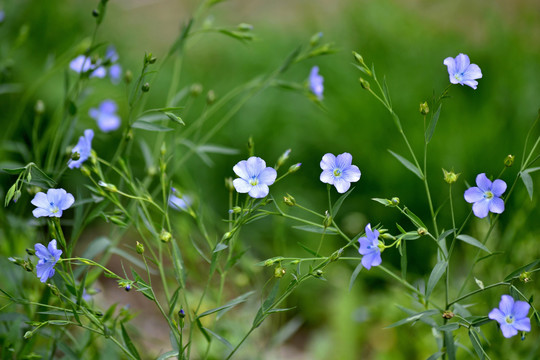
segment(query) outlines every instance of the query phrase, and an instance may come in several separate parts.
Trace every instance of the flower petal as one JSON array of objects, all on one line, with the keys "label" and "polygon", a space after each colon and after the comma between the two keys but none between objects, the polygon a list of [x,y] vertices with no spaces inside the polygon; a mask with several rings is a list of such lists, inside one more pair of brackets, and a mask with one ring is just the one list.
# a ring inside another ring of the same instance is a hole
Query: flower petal
[{"label": "flower petal", "polygon": [[349,153],[346,152],[341,154],[336,157],[336,166],[343,171],[350,166],[351,166],[352,162],[352,155]]},{"label": "flower petal", "polygon": [[320,169],[333,171],[333,170],[336,165],[336,158],[333,154],[329,153],[328,153],[324,155],[320,163],[320,167],[322,168]]},{"label": "flower petal", "polygon": [[456,63],[454,58],[452,57],[448,57],[444,59],[443,64],[447,66],[449,75],[450,75],[450,80],[455,79],[453,75],[456,73]]},{"label": "flower petal", "polygon": [[267,167],[261,171],[258,177],[260,183],[267,185],[271,185],[275,182],[277,175],[277,173],[275,169],[270,167]]},{"label": "flower petal", "polygon": [[469,203],[473,203],[478,202],[484,200],[484,192],[480,189],[477,187],[471,187],[465,191],[464,196],[465,200]]},{"label": "flower petal", "polygon": [[518,320],[517,318],[514,323],[514,325],[513,323],[514,328],[520,331],[529,331],[531,330],[531,326],[530,319],[531,318],[525,317]]},{"label": "flower petal", "polygon": [[325,170],[321,173],[320,178],[320,180],[321,182],[333,185],[334,183],[334,179],[333,172],[330,170]]},{"label": "flower petal", "polygon": [[502,295],[501,298],[499,305],[499,308],[504,315],[507,316],[511,314],[514,306],[514,298],[509,295]]},{"label": "flower petal", "polygon": [[498,308],[494,308],[488,315],[488,316],[490,319],[495,320],[501,324],[504,324],[505,322],[505,316]]},{"label": "flower petal", "polygon": [[46,208],[46,210],[49,206],[49,201],[46,194],[42,192],[38,192],[35,196],[31,201],[31,203],[39,208]]},{"label": "flower petal", "polygon": [[249,174],[247,168],[247,161],[245,160],[243,160],[239,162],[233,167],[233,170],[237,176],[238,176],[243,179],[249,179]]},{"label": "flower petal", "polygon": [[247,160],[247,164],[246,168],[250,178],[254,176],[258,176],[266,167],[266,164],[264,160],[259,157],[252,156]]},{"label": "flower petal", "polygon": [[501,324],[500,327],[504,337],[507,338],[517,335],[518,331],[518,330],[513,327],[515,326],[505,323],[503,324]]},{"label": "flower petal", "polygon": [[373,243],[366,237],[362,237],[358,239],[358,240],[360,244],[359,252],[361,255],[365,255],[372,250],[367,248]]},{"label": "flower petal", "polygon": [[373,251],[365,255],[362,259],[362,264],[368,271],[372,266],[376,266],[379,265],[382,261],[380,254],[381,253],[377,251]]},{"label": "flower petal", "polygon": [[462,85],[466,85],[474,89],[477,89],[478,82],[476,80],[472,80],[468,79],[470,80],[462,80],[461,83]]},{"label": "flower petal", "polygon": [[252,189],[252,185],[247,181],[242,178],[238,178],[233,180],[233,184],[237,192],[242,193],[247,193]]},{"label": "flower petal", "polygon": [[478,174],[476,178],[476,183],[478,187],[479,188],[483,191],[485,192],[487,191],[491,191],[492,186],[492,182],[489,180],[485,174],[486,173],[480,173],[482,174]]},{"label": "flower petal", "polygon": [[35,251],[35,255],[40,259],[44,258],[48,258],[50,254],[48,250],[43,244],[37,243],[36,243],[34,247]]},{"label": "flower petal", "polygon": [[494,195],[498,197],[500,197],[505,191],[507,187],[507,184],[503,180],[497,179],[493,181],[491,190]]},{"label": "flower petal", "polygon": [[249,191],[248,195],[254,198],[263,198],[268,195],[269,191],[269,187],[264,184],[260,183],[258,184],[251,187],[253,188]]},{"label": "flower petal", "polygon": [[482,78],[482,73],[478,65],[474,64],[470,64],[464,73],[464,79],[468,80],[472,80]]},{"label": "flower petal", "polygon": [[474,215],[478,217],[479,218],[484,218],[488,215],[489,209],[489,205],[490,201],[486,199],[474,203],[472,208]]},{"label": "flower petal", "polygon": [[335,186],[338,193],[345,193],[350,187],[350,182],[347,181],[340,177],[341,178],[335,178],[334,181],[334,186]]},{"label": "flower petal", "polygon": [[516,301],[514,304],[513,309],[513,313],[516,319],[519,319],[527,317],[530,309],[530,304],[524,301]]},{"label": "flower petal", "polygon": [[39,207],[41,208],[37,208],[32,211],[33,216],[37,218],[41,217],[45,217],[50,216],[51,213],[50,212],[48,209],[43,208]]},{"label": "flower petal", "polygon": [[345,180],[349,182],[355,182],[359,180],[361,176],[361,173],[359,169],[356,165],[350,165],[350,166],[343,170],[341,177]]},{"label": "flower petal", "polygon": [[495,197],[489,201],[489,211],[493,213],[502,214],[500,213],[504,212],[505,206],[504,202],[502,199]]},{"label": "flower petal", "polygon": [[102,113],[111,114],[115,113],[117,109],[117,107],[116,103],[112,100],[105,100],[99,104],[99,111]]},{"label": "flower petal", "polygon": [[470,60],[468,56],[464,54],[461,53],[455,58],[456,62],[456,72],[459,73],[464,73],[469,65],[470,65]]}]

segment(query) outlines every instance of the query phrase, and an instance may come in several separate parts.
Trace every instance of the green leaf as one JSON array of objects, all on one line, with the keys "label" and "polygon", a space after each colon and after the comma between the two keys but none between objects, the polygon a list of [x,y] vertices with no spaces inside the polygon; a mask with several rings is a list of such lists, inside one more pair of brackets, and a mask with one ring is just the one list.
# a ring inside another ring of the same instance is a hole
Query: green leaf
[{"label": "green leaf", "polygon": [[29,164],[29,169],[31,177],[31,180],[29,180],[29,184],[40,187],[45,188],[56,188],[57,183],[38,167],[34,163]]},{"label": "green leaf", "polygon": [[440,358],[444,353],[439,351],[440,352],[437,352],[433,354],[428,358],[426,359],[429,360],[436,360]]},{"label": "green leaf", "polygon": [[175,42],[169,51],[167,55],[167,57],[171,56],[172,54],[178,50],[181,53],[183,49],[184,44],[189,34],[191,27],[193,24],[193,19],[190,19],[187,25],[184,26],[181,33],[179,37]]},{"label": "green leaf", "polygon": [[462,241],[478,248],[489,253],[491,253],[491,251],[484,245],[481,242],[474,238],[470,236],[461,234],[463,235],[458,235],[457,238],[458,239]]},{"label": "green leaf", "polygon": [[206,311],[198,315],[197,318],[201,318],[220,311],[227,310],[237,305],[246,301],[248,297],[252,295],[256,291],[250,291],[238,297],[219,307],[209,310]]},{"label": "green leaf", "polygon": [[399,326],[408,323],[417,321],[424,317],[428,317],[440,313],[438,310],[432,309],[433,310],[428,310],[421,312],[417,313],[399,321],[388,326],[385,328],[391,328]]},{"label": "green leaf", "polygon": [[383,205],[386,206],[391,206],[393,205],[392,201],[388,200],[389,199],[377,198],[372,198],[371,200],[378,202]]},{"label": "green leaf", "polygon": [[471,329],[470,329],[468,333],[472,345],[478,357],[482,360],[484,359],[484,351],[479,338],[477,334]]},{"label": "green leaf", "polygon": [[401,245],[400,249],[401,261],[400,263],[401,267],[401,271],[402,279],[405,280],[406,280],[407,268],[408,262],[406,248],[406,242],[402,242]]},{"label": "green leaf", "polygon": [[181,125],[185,125],[184,121],[178,116],[173,113],[169,112],[165,112],[164,114],[172,121],[177,123]]},{"label": "green leaf", "polygon": [[15,192],[17,188],[17,182],[13,184],[8,191],[5,197],[4,206],[7,207],[14,196]]},{"label": "green leaf", "polygon": [[123,322],[120,323],[121,327],[121,330],[123,339],[126,346],[130,352],[132,356],[136,358],[137,359],[141,359],[139,354],[136,348],[130,338],[124,326]]},{"label": "green leaf", "polygon": [[418,216],[413,213],[410,209],[406,208],[404,208],[405,213],[407,216],[413,223],[416,227],[422,227],[426,229],[427,229],[427,227]]},{"label": "green leaf", "polygon": [[180,250],[174,238],[171,242],[172,246],[172,251],[173,265],[175,273],[177,280],[183,289],[185,287],[186,277],[185,271],[184,268],[185,268]]},{"label": "green leaf", "polygon": [[392,155],[408,169],[416,175],[422,180],[423,180],[423,176],[421,171],[416,166],[406,159],[405,158],[390,150],[388,150]]},{"label": "green leaf", "polygon": [[441,261],[436,264],[431,273],[428,282],[426,290],[426,300],[427,300],[438,282],[442,276],[445,272],[448,264],[446,261]]},{"label": "green leaf", "polygon": [[137,120],[130,126],[133,128],[145,130],[155,132],[163,132],[172,131],[173,129],[168,127],[157,124],[155,124],[151,122],[143,120]]},{"label": "green leaf", "polygon": [[169,359],[173,357],[177,358],[179,354],[180,353],[176,350],[172,350],[165,353],[164,353],[157,358],[157,360],[165,360]]},{"label": "green leaf", "polygon": [[303,248],[305,250],[312,255],[318,257],[322,257],[317,252],[309,248],[303,244],[299,242],[296,243]]},{"label": "green leaf", "polygon": [[232,351],[234,348],[234,347],[231,343],[221,336],[211,330],[207,328],[204,328],[205,331],[216,338],[219,341],[225,345],[228,349]]},{"label": "green leaf", "polygon": [[93,259],[98,255],[103,252],[107,250],[107,248],[111,245],[111,241],[107,238],[102,236],[91,241],[81,257],[84,258],[89,259]]},{"label": "green leaf", "polygon": [[299,230],[308,232],[321,234],[323,233],[329,235],[334,235],[338,234],[337,230],[333,227],[329,227],[325,229],[321,224],[320,228],[319,226],[311,225],[300,225],[298,226],[293,226],[294,229],[298,229]]},{"label": "green leaf", "polygon": [[351,189],[341,196],[340,197],[335,203],[332,208],[331,215],[335,218],[338,212],[344,201],[350,194],[354,189],[354,187],[351,188]]},{"label": "green leaf", "polygon": [[364,266],[360,263],[359,263],[353,272],[351,276],[351,278],[349,284],[349,291],[351,291],[353,285],[356,279],[363,267]]},{"label": "green leaf", "polygon": [[196,318],[195,321],[196,326],[197,326],[207,341],[208,342],[212,341],[211,340],[210,336],[204,327],[203,327],[201,322],[199,318]]},{"label": "green leaf", "polygon": [[471,326],[476,327],[478,327],[491,322],[494,321],[487,316],[478,316],[473,318],[475,319],[472,321],[471,322]]},{"label": "green leaf", "polygon": [[449,331],[449,332],[457,330],[460,326],[460,324],[458,323],[451,323],[443,325],[442,325],[438,327],[437,326],[437,330],[442,331]]},{"label": "green leaf", "polygon": [[440,114],[442,105],[442,103],[441,103],[431,119],[425,134],[425,137],[426,143],[429,143],[434,133]]},{"label": "green leaf", "polygon": [[222,243],[218,243],[215,248],[213,252],[215,253],[223,250],[229,247],[226,244]]},{"label": "green leaf", "polygon": [[504,281],[507,282],[514,278],[520,277],[519,276],[520,274],[533,268],[540,263],[540,259],[538,259],[524,266],[517,269],[507,276],[505,277]]},{"label": "green leaf", "polygon": [[26,170],[26,167],[21,167],[17,168],[2,168],[2,172],[3,171],[11,175],[17,175]]},{"label": "green leaf", "polygon": [[530,175],[531,172],[534,172],[540,170],[540,167],[536,167],[534,168],[530,168],[520,172],[521,178],[525,186],[531,200],[532,202],[533,196],[533,181],[531,176]]},{"label": "green leaf", "polygon": [[138,291],[140,291],[144,296],[153,301],[155,300],[155,298],[152,290],[150,285],[133,269],[131,269],[132,274],[136,282],[138,287]]},{"label": "green leaf", "polygon": [[267,312],[273,304],[277,296],[278,290],[279,292],[280,279],[277,279],[268,296],[263,303],[259,309],[253,321],[252,327],[257,328],[267,316]]},{"label": "green leaf", "polygon": [[[454,339],[452,333],[452,331],[444,331],[444,335],[446,347],[446,353],[448,356],[448,360],[455,360],[456,358],[456,351]],[[449,324],[447,325],[451,325],[453,324]]]}]

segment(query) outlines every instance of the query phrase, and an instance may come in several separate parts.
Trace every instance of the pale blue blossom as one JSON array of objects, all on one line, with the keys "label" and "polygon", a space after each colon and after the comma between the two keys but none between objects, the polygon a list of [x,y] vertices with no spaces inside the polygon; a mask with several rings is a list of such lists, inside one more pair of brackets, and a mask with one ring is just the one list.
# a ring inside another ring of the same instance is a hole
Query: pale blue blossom
[{"label": "pale blue blossom", "polygon": [[309,77],[309,88],[314,95],[316,95],[319,100],[322,100],[323,96],[324,86],[323,87],[324,78],[320,75],[319,74],[319,66],[315,66],[311,69]]},{"label": "pale blue blossom", "polygon": [[[179,194],[175,188],[173,187],[172,186],[171,191],[172,192],[169,196],[168,203],[170,207],[176,210],[181,211],[188,211],[189,207],[190,206],[192,202],[191,197],[184,195]],[[178,193],[178,197],[176,194]]]},{"label": "pale blue blossom", "polygon": [[495,308],[487,315],[490,319],[495,320],[500,324],[500,328],[505,338],[509,338],[515,335],[520,331],[531,331],[531,326],[530,319],[528,316],[530,305],[524,301],[516,301],[509,295],[502,295],[501,300],[499,304],[499,308]]},{"label": "pale blue blossom", "polygon": [[458,84],[470,86],[471,88],[476,89],[478,83],[475,79],[482,78],[482,73],[478,65],[474,64],[471,64],[468,56],[464,54],[460,53],[456,58],[448,57],[442,62],[447,66],[450,80],[451,84]]},{"label": "pale blue blossom", "polygon": [[253,198],[263,198],[269,194],[269,185],[272,185],[276,179],[277,175],[276,170],[270,167],[266,167],[265,161],[259,157],[252,156],[247,160],[243,160],[237,163],[233,168],[233,170],[239,177],[232,182],[237,192],[242,193],[246,193]]},{"label": "pale blue blossom", "polygon": [[57,243],[55,239],[54,239],[49,242],[47,249],[44,245],[39,243],[35,245],[35,254],[39,260],[36,266],[36,272],[38,277],[43,284],[56,273],[54,267],[59,260],[62,253],[62,250],[57,249]]},{"label": "pale blue blossom", "polygon": [[101,131],[106,132],[114,131],[120,127],[121,121],[120,117],[116,114],[117,108],[116,103],[112,100],[105,100],[99,104],[99,108],[91,108],[89,111],[89,116],[96,120],[99,127]]},{"label": "pale blue blossom", "polygon": [[505,191],[508,185],[502,180],[498,179],[492,182],[487,177],[484,172],[476,176],[476,181],[477,187],[472,187],[466,190],[464,194],[465,200],[469,203],[474,203],[472,209],[475,216],[482,218],[486,217],[489,212],[500,214],[504,211],[505,207],[504,202],[500,197]]},{"label": "pale blue blossom", "polygon": [[91,145],[94,134],[93,130],[89,129],[84,131],[84,136],[81,136],[76,146],[72,150],[72,154],[77,153],[79,154],[79,159],[77,160],[70,159],[68,162],[68,167],[71,169],[76,168],[80,168],[83,162],[87,160],[91,153]]},{"label": "pale blue blossom", "polygon": [[38,192],[30,202],[38,208],[33,210],[33,214],[36,218],[41,217],[61,217],[64,210],[68,209],[73,204],[75,200],[72,194],[68,193],[63,189],[49,189],[46,194],[42,192]]},{"label": "pale blue blossom", "polygon": [[358,167],[352,164],[352,155],[348,153],[339,154],[337,157],[332,154],[328,153],[323,156],[320,166],[323,171],[320,176],[320,180],[324,183],[334,185],[339,193],[345,193],[350,187],[350,183],[358,181],[360,179],[361,173]]},{"label": "pale blue blossom", "polygon": [[382,260],[381,255],[381,250],[379,246],[379,239],[378,241],[379,234],[378,230],[372,230],[370,224],[368,223],[365,228],[365,236],[358,239],[360,244],[359,253],[363,256],[361,262],[363,266],[368,270],[373,266],[377,266],[381,264]]},{"label": "pale blue blossom", "polygon": [[78,73],[83,73],[90,72],[89,77],[93,77],[104,78],[106,75],[106,71],[105,67],[101,66],[100,63],[93,64],[90,58],[83,55],[79,55],[74,59],[70,62],[70,68],[74,71]]}]

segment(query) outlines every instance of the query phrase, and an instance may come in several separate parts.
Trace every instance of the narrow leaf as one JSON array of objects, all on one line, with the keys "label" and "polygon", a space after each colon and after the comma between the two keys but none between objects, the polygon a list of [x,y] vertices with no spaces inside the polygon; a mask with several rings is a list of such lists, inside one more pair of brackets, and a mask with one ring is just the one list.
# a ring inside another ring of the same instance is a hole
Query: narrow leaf
[{"label": "narrow leaf", "polygon": [[205,331],[216,338],[219,341],[225,345],[229,350],[233,350],[234,348],[234,346],[228,341],[224,338],[218,334],[207,328],[204,328]]},{"label": "narrow leaf", "polygon": [[354,187],[351,188],[351,189],[344,194],[340,196],[340,197],[335,203],[332,208],[332,216],[335,218],[338,212],[344,201],[350,194],[354,189]]},{"label": "narrow leaf", "polygon": [[230,301],[224,305],[204,312],[200,314],[197,318],[201,318],[220,311],[224,310],[229,309],[237,305],[246,301],[248,297],[252,295],[255,291],[250,291]]},{"label": "narrow leaf", "polygon": [[520,173],[521,177],[529,196],[531,201],[532,201],[533,197],[533,182],[532,178],[529,173],[528,173],[524,171]]},{"label": "narrow leaf", "polygon": [[448,263],[445,261],[441,261],[436,264],[431,273],[428,282],[426,292],[426,300],[428,299],[431,293],[442,276],[446,270],[447,266]]},{"label": "narrow leaf", "polygon": [[183,289],[184,285],[185,287],[186,276],[184,268],[184,265],[181,253],[179,248],[175,240],[171,240],[172,245],[173,265],[175,273],[177,280]]},{"label": "narrow leaf", "polygon": [[302,225],[298,226],[293,226],[294,229],[297,229],[303,231],[322,234],[323,233],[327,234],[328,235],[334,235],[338,234],[338,233],[335,228],[331,227],[329,227],[325,229],[321,224],[320,228],[319,226],[309,225]]},{"label": "narrow leaf", "polygon": [[172,121],[177,123],[181,125],[185,125],[184,121],[178,116],[173,113],[169,112],[165,112],[165,115]]},{"label": "narrow leaf", "polygon": [[427,317],[436,314],[440,313],[439,312],[438,310],[432,309],[433,310],[428,310],[421,312],[417,313],[399,321],[388,326],[385,328],[391,328],[399,326],[408,323],[417,321],[424,317]]},{"label": "narrow leaf", "polygon": [[491,251],[484,245],[479,241],[471,236],[465,235],[462,234],[462,235],[457,236],[457,239],[476,247],[489,253],[491,253]]},{"label": "narrow leaf", "polygon": [[359,263],[353,272],[351,276],[350,282],[349,285],[349,291],[351,291],[353,285],[356,279],[363,267],[364,266],[360,263]]},{"label": "narrow leaf", "polygon": [[130,126],[133,128],[145,130],[155,132],[161,132],[172,131],[173,129],[168,127],[157,124],[143,120],[137,120]]},{"label": "narrow leaf", "polygon": [[425,135],[426,143],[429,143],[434,133],[440,114],[442,105],[442,103],[441,103],[438,108],[437,110],[431,119],[430,124],[429,122],[428,128]]},{"label": "narrow leaf", "polygon": [[139,354],[136,348],[130,338],[124,326],[124,323],[120,323],[121,327],[122,336],[125,344],[128,349],[133,356],[137,359],[141,359]]},{"label": "narrow leaf", "polygon": [[520,274],[533,268],[540,263],[540,259],[538,259],[524,266],[517,269],[507,276],[505,277],[504,281],[506,282],[514,278],[520,277],[519,276]]},{"label": "narrow leaf", "polygon": [[471,329],[468,334],[471,342],[475,351],[476,352],[478,357],[482,360],[484,359],[484,351],[479,338],[477,334]]},{"label": "narrow leaf", "polygon": [[423,179],[423,177],[422,173],[418,167],[417,167],[405,158],[390,150],[388,150],[392,155],[408,169],[411,171],[421,179]]}]

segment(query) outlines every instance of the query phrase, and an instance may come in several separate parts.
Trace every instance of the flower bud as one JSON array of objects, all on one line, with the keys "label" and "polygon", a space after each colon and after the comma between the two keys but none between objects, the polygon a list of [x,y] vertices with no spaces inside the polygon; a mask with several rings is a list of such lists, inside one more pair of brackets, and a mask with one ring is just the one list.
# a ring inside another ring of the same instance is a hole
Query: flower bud
[{"label": "flower bud", "polygon": [[420,105],[419,110],[421,114],[425,116],[426,115],[429,113],[429,107],[427,102],[422,102],[424,103],[420,103]]},{"label": "flower bud", "polygon": [[322,277],[324,273],[321,269],[319,269],[315,271],[314,275],[317,277]]},{"label": "flower bud", "polygon": [[237,214],[242,212],[242,208],[238,206],[237,206],[233,207],[233,208],[229,210],[229,213],[233,214]]},{"label": "flower bud", "polygon": [[302,164],[301,163],[297,163],[289,167],[288,172],[289,173],[293,173],[299,170]]},{"label": "flower bud", "polygon": [[150,88],[150,86],[148,82],[146,82],[146,83],[142,85],[141,90],[144,92],[148,92]]},{"label": "flower bud", "polygon": [[274,277],[278,278],[282,278],[285,274],[286,272],[285,268],[279,266],[275,268],[274,273]]},{"label": "flower bud", "polygon": [[185,313],[183,309],[181,308],[178,312],[179,319],[180,318],[182,319],[185,318]]},{"label": "flower bud", "polygon": [[59,296],[60,294],[58,288],[54,285],[49,283],[47,284],[48,286],[51,290],[51,291],[55,296]]},{"label": "flower bud", "polygon": [[160,240],[165,243],[168,243],[172,238],[172,237],[171,233],[170,233],[164,229],[162,229],[160,233]]},{"label": "flower bud", "polygon": [[202,93],[203,89],[202,85],[198,83],[195,83],[191,85],[190,90],[190,94],[191,96],[196,97],[200,95]]},{"label": "flower bud", "polygon": [[323,33],[321,32],[319,32],[315,34],[310,38],[310,46],[314,47],[314,46],[318,45],[319,42],[323,35]]},{"label": "flower bud", "polygon": [[280,157],[277,162],[276,167],[277,168],[278,168],[284,164],[287,160],[289,157],[291,150],[292,149],[287,149]]},{"label": "flower bud", "polygon": [[526,271],[522,273],[521,273],[519,277],[519,280],[524,283],[529,283],[527,282],[531,281],[531,273]]},{"label": "flower bud", "polygon": [[80,153],[76,152],[72,152],[71,157],[72,160],[76,161],[80,159]]},{"label": "flower bud", "polygon": [[229,191],[233,191],[235,190],[232,177],[228,177],[226,178],[225,179],[225,186]]},{"label": "flower bud", "polygon": [[328,211],[325,212],[325,217],[323,221],[323,225],[325,229],[332,225],[332,217]]},{"label": "flower bud", "polygon": [[296,204],[295,198],[291,195],[289,194],[288,193],[286,197],[285,195],[283,199],[285,204],[289,206],[295,206]]},{"label": "flower bud", "polygon": [[443,318],[446,319],[450,319],[454,317],[454,313],[449,310],[445,310],[442,315]]},{"label": "flower bud", "polygon": [[513,165],[515,158],[515,156],[510,154],[505,158],[504,163],[504,165],[507,167],[511,167]]},{"label": "flower bud", "polygon": [[255,145],[254,144],[253,138],[250,136],[248,139],[247,148],[249,155],[250,156],[254,156],[255,149],[254,148]]},{"label": "flower bud", "polygon": [[206,97],[206,101],[208,105],[212,105],[216,100],[216,96],[214,91],[213,90],[209,90]]},{"label": "flower bud", "polygon": [[390,234],[385,232],[383,233],[381,229],[380,233],[380,237],[385,240],[392,241],[396,240],[394,236]]},{"label": "flower bud", "polygon": [[112,192],[116,192],[118,191],[116,186],[113,184],[106,183],[100,180],[98,183],[98,185],[103,187],[107,190]]},{"label": "flower bud", "polygon": [[329,259],[332,262],[338,260],[341,255],[343,251],[343,248],[340,248],[333,253]]},{"label": "flower bud", "polygon": [[19,189],[17,189],[14,194],[13,201],[15,204],[18,201],[22,193],[21,192]]},{"label": "flower bud", "polygon": [[100,14],[98,10],[97,9],[93,9],[92,12],[92,16],[96,18],[99,17]]},{"label": "flower bud", "polygon": [[42,115],[45,111],[45,105],[43,101],[41,100],[37,100],[35,106],[34,105],[34,110],[37,116],[38,115]]},{"label": "flower bud", "polygon": [[136,250],[138,254],[143,254],[145,250],[143,244],[137,241],[136,244]]},{"label": "flower bud", "polygon": [[423,236],[427,234],[428,233],[427,229],[426,229],[422,227],[418,228],[417,231],[418,235]]},{"label": "flower bud", "polygon": [[391,205],[394,206],[398,206],[400,202],[400,199],[397,197],[393,197],[391,200]]},{"label": "flower bud", "polygon": [[457,180],[460,174],[459,173],[457,174],[452,171],[449,172],[444,169],[441,170],[443,170],[444,180],[446,182],[449,184],[455,183]]},{"label": "flower bud", "polygon": [[361,65],[364,67],[367,67],[362,56],[356,52],[354,50],[353,52],[353,56],[354,56],[356,61]]},{"label": "flower bud", "polygon": [[244,32],[252,31],[253,29],[253,25],[245,23],[240,23],[237,27],[238,30]]},{"label": "flower bud", "polygon": [[124,76],[124,80],[127,84],[131,83],[131,82],[133,78],[133,74],[130,70],[126,70]]},{"label": "flower bud", "polygon": [[22,266],[26,271],[31,272],[32,272],[34,268],[32,262],[28,261],[24,261],[22,265]]},{"label": "flower bud", "polygon": [[370,85],[368,81],[362,78],[359,79],[359,80],[363,89],[368,90],[370,89]]},{"label": "flower bud", "polygon": [[127,284],[124,289],[125,289],[126,292],[129,292],[131,289],[131,284]]},{"label": "flower bud", "polygon": [[27,248],[25,249],[27,254],[31,256],[33,256],[35,254],[35,250],[32,248]]}]

